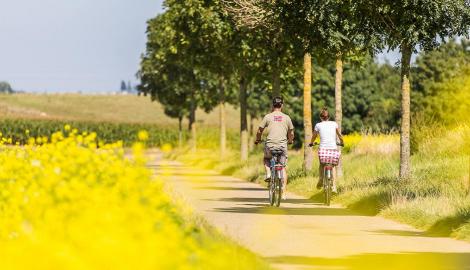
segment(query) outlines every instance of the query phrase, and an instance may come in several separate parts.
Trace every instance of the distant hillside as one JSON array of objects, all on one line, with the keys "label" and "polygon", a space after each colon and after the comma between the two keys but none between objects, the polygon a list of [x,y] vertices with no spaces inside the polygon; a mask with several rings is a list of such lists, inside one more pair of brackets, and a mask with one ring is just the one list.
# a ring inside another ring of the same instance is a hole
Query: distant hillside
[{"label": "distant hillside", "polygon": [[[55,119],[85,121],[99,121],[129,123],[151,123],[165,125],[177,125],[177,120],[167,117],[163,112],[163,108],[158,102],[151,102],[149,97],[129,95],[95,95],[73,94],[16,94],[8,95],[4,94],[0,96],[0,118]],[[198,122],[204,125],[215,126],[218,124],[218,109],[208,114],[201,111],[198,112]],[[227,123],[229,128],[237,129],[239,126],[239,119],[237,110],[229,106],[227,114],[228,119]]]}]

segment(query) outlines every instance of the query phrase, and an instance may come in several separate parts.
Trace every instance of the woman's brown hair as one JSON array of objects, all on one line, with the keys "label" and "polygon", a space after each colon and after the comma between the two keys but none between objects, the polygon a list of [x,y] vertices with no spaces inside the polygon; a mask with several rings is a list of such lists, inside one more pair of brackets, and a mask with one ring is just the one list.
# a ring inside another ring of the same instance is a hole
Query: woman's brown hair
[{"label": "woman's brown hair", "polygon": [[321,110],[320,115],[320,119],[323,121],[325,121],[329,119],[329,113],[327,108],[325,107]]}]

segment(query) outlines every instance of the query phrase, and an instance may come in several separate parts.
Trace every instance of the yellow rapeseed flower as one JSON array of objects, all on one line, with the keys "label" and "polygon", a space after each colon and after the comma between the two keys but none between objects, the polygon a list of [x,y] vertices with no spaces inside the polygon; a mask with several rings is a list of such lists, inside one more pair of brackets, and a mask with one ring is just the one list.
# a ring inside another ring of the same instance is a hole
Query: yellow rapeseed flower
[{"label": "yellow rapeseed flower", "polygon": [[[218,242],[202,241],[194,235],[196,230],[193,225],[182,222],[178,212],[163,191],[161,181],[152,177],[152,172],[145,167],[144,142],[148,137],[148,132],[139,132],[139,142],[134,145],[132,159],[125,155],[122,141],[109,144],[101,143],[98,150],[96,133],[71,136],[56,131],[48,142],[47,137],[29,138],[28,144],[20,147],[0,146],[0,263],[0,269],[148,269],[227,269],[238,260],[231,250]],[[5,140],[11,143],[12,138]]]},{"label": "yellow rapeseed flower", "polygon": [[142,130],[138,132],[138,139],[141,141],[147,141],[149,137],[149,135],[147,131],[143,130]]}]

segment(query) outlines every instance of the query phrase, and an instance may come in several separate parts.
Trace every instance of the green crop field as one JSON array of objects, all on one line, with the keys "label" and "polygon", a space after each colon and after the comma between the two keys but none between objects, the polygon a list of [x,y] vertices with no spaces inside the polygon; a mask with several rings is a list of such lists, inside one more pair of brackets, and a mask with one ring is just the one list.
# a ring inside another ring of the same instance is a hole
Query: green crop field
[{"label": "green crop field", "polygon": [[[97,95],[75,94],[14,94],[10,95],[0,95],[0,119],[11,118],[43,119],[103,122],[124,123],[133,123],[156,124],[160,126],[177,125],[177,119],[173,119],[166,116],[163,111],[163,107],[158,102],[151,102],[150,97],[130,95]],[[218,125],[218,108],[208,114],[201,110],[197,111],[197,122],[203,125],[214,126]],[[228,128],[236,129],[239,125],[239,119],[237,110],[232,107],[228,107],[227,114],[230,121],[227,121]],[[187,122],[185,119],[184,123],[186,126]]]}]

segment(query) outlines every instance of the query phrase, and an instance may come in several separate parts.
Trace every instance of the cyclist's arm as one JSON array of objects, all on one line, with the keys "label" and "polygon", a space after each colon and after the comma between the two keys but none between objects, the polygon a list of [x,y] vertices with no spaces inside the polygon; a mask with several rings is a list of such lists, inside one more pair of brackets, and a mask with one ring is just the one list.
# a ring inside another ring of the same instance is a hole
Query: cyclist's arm
[{"label": "cyclist's arm", "polygon": [[342,145],[343,143],[344,145],[343,136],[341,134],[341,133],[337,127],[336,132],[337,136],[339,139]]},{"label": "cyclist's arm", "polygon": [[256,137],[255,144],[259,144],[257,143],[261,142],[262,132],[263,134],[264,128],[259,127],[258,131],[257,132]]},{"label": "cyclist's arm", "polygon": [[292,144],[294,140],[294,131],[293,129],[289,129],[288,132],[288,144]]},{"label": "cyclist's arm", "polygon": [[310,144],[313,144],[316,139],[318,135],[318,132],[315,130],[314,129],[312,136]]}]

